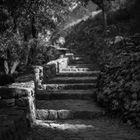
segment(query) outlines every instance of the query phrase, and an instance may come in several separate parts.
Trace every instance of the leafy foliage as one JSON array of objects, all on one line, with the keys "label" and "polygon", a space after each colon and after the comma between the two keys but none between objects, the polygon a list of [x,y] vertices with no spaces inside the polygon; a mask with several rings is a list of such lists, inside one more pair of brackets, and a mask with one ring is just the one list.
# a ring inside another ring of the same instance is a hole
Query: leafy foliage
[{"label": "leafy foliage", "polygon": [[[139,56],[139,43],[140,45],[139,39],[139,35],[135,34],[135,35],[123,38],[121,40],[110,45],[113,49],[109,52],[113,54],[112,55],[108,55],[108,60],[104,66],[103,72],[101,77],[99,80],[99,94],[97,95],[97,99],[102,105],[107,107],[109,110],[114,111],[120,112],[124,121],[132,124],[138,127],[139,127],[140,123],[140,118],[139,113],[140,109],[139,104],[139,90],[140,92],[139,83],[140,83],[139,78],[140,74],[138,70],[140,68],[139,61],[140,57]],[[113,41],[116,41],[115,37]]]},{"label": "leafy foliage", "polygon": [[[12,65],[15,66],[14,63],[18,61],[20,62],[19,64],[29,65],[32,64],[38,64],[44,63],[56,57],[58,57],[58,55],[55,50],[55,53],[50,53],[50,50],[54,51],[54,48],[50,49],[46,49],[49,48],[51,41],[49,44],[50,37],[54,31],[58,30],[59,26],[65,22],[66,18],[66,17],[70,12],[73,5],[74,0],[69,1],[57,0],[52,1],[48,0],[20,0],[22,1],[14,0],[2,0],[0,4],[0,19],[1,17],[0,23],[1,27],[2,27],[0,31],[0,42],[1,48],[0,48],[4,55],[0,57],[4,57],[8,61],[8,65],[9,69],[12,69]],[[10,70],[9,73],[11,73]]]}]

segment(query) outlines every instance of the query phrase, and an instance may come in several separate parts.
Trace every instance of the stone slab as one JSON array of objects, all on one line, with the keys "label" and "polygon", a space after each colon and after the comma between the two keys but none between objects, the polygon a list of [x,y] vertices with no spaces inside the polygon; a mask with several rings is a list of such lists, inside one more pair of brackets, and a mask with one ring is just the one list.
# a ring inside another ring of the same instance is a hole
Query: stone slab
[{"label": "stone slab", "polygon": [[47,84],[45,85],[45,89],[48,91],[56,91],[60,90],[58,91],[63,90],[71,90],[69,89],[73,90],[80,89],[80,90],[87,89],[92,89],[96,87],[96,83],[70,83],[66,84]]},{"label": "stone slab", "polygon": [[37,120],[37,121],[33,128],[32,137],[33,135],[33,140],[45,140],[46,138],[50,140],[139,140],[140,138],[140,132],[138,129],[137,131],[125,125],[118,122],[118,120],[105,119],[99,118],[101,119],[89,120],[63,120],[51,121],[47,121]]},{"label": "stone slab", "polygon": [[51,101],[44,100],[38,101],[37,99],[36,103],[36,107],[40,109],[52,109],[56,110],[65,109],[71,110],[82,111],[98,111],[103,110],[99,107],[97,107],[97,106],[94,102],[93,100],[74,100],[69,99],[65,100],[49,100]]},{"label": "stone slab", "polygon": [[93,90],[66,90],[54,91],[38,90],[36,95],[36,99],[41,100],[45,100],[60,99],[83,99],[81,100],[85,99],[89,99],[94,98],[94,97],[96,93],[96,89],[91,89]]},{"label": "stone slab", "polygon": [[1,87],[0,90],[0,94],[1,98],[12,98],[14,97],[18,98],[22,97],[27,96],[29,95],[28,91],[24,89],[16,88],[12,87],[14,88]]},{"label": "stone slab", "polygon": [[88,76],[96,76],[100,74],[100,71],[88,71],[84,72],[86,71],[78,72],[76,72],[72,71],[74,72],[70,71],[65,72],[67,71],[62,71],[58,73],[57,72],[56,76],[65,77],[81,77],[85,76],[83,77]]},{"label": "stone slab", "polygon": [[55,77],[51,79],[47,82],[50,83],[91,83],[89,82],[94,83],[97,81],[97,77]]}]

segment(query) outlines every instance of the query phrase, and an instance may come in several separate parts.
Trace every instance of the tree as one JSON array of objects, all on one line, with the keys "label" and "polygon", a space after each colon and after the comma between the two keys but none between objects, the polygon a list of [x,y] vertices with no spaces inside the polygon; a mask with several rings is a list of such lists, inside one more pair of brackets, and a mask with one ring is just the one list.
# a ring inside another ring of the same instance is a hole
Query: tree
[{"label": "tree", "polygon": [[[0,31],[0,40],[1,48],[8,62],[7,69],[7,74],[13,74],[16,69],[17,66],[24,61],[26,65],[33,62],[28,60],[34,59],[34,56],[37,51],[36,51],[39,39],[38,38],[39,33],[46,34],[46,30],[51,30],[49,31],[53,32],[59,29],[60,25],[62,25],[65,21],[67,16],[72,9],[74,3],[78,1],[76,0],[55,0],[53,1],[47,0],[1,0],[0,5],[0,19],[1,17],[0,23],[1,27],[2,27]],[[23,57],[24,54],[27,57]]]},{"label": "tree", "polygon": [[[99,6],[100,9],[102,9],[103,17],[104,23],[104,27],[108,26],[107,25],[107,14],[110,9],[110,7],[111,1],[115,1],[113,0],[91,0],[91,1]],[[83,0],[82,2],[85,6],[90,0]]]}]

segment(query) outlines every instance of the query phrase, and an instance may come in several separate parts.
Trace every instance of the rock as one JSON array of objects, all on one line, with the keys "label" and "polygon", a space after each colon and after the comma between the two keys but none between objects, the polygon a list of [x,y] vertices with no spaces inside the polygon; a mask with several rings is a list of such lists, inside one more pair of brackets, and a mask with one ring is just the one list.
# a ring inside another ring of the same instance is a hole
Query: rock
[{"label": "rock", "polygon": [[48,119],[53,120],[59,119],[58,118],[57,111],[55,110],[48,110],[49,116],[48,114]]},{"label": "rock", "polygon": [[137,100],[138,97],[136,92],[132,94],[132,99]]},{"label": "rock", "polygon": [[0,105],[2,106],[6,106],[4,107],[9,106],[15,106],[15,99],[13,98],[9,99],[4,99],[0,100]]},{"label": "rock", "polygon": [[36,113],[36,118],[42,120],[47,120],[49,115],[49,114],[48,110],[47,110],[39,109],[41,110],[37,110]]},{"label": "rock", "polygon": [[131,90],[130,88],[131,92],[139,92],[140,90],[140,82],[138,81],[134,81],[136,82],[132,83]]},{"label": "rock", "polygon": [[13,83],[15,82],[15,78],[11,75],[2,74],[1,76],[0,74],[0,86],[2,86]]},{"label": "rock", "polygon": [[114,42],[114,44],[116,44],[121,42],[125,39],[121,36],[116,36]]},{"label": "rock", "polygon": [[135,100],[131,102],[131,105],[129,110],[132,111],[136,111],[137,101]]},{"label": "rock", "polygon": [[127,120],[127,124],[132,125],[132,124],[131,120]]},{"label": "rock", "polygon": [[71,119],[73,117],[71,116],[72,112],[71,114],[69,110],[61,110],[59,111],[58,112],[58,119]]},{"label": "rock", "polygon": [[21,107],[25,107],[29,106],[29,101],[27,97],[23,97],[19,99],[16,99],[15,104],[16,102],[16,105]]}]

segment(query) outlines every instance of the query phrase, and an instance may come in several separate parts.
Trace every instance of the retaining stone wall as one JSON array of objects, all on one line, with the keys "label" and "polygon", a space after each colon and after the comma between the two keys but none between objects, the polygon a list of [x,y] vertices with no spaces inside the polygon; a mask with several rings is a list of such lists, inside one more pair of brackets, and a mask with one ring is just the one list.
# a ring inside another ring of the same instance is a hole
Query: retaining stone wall
[{"label": "retaining stone wall", "polygon": [[[34,102],[34,82],[32,81],[33,82],[23,83],[15,83],[9,86],[1,87],[0,88],[0,140],[30,140],[30,132],[32,124],[34,123],[36,118]],[[27,84],[27,88],[26,86]]]},{"label": "retaining stone wall", "polygon": [[69,58],[68,57],[64,57],[64,58],[57,59],[53,61],[51,61],[48,63],[42,66],[36,66],[34,67],[35,77],[35,83],[36,91],[39,87],[39,89],[43,88],[43,84],[47,83],[49,78],[51,78],[55,76],[59,71],[62,71],[60,70],[67,67],[69,62]]},{"label": "retaining stone wall", "polygon": [[[26,75],[27,76],[22,76],[17,79],[17,83],[13,83],[12,85],[0,87],[0,140],[31,140],[31,130],[32,126],[36,123],[36,117],[35,98],[35,94],[37,91],[37,89],[42,88],[43,84],[43,82],[46,83],[48,78],[54,76],[60,69],[65,68],[67,67],[69,58],[61,58],[54,61],[51,61],[50,63],[43,66],[35,66],[34,69],[34,74]],[[29,81],[32,80],[34,81]]]}]

